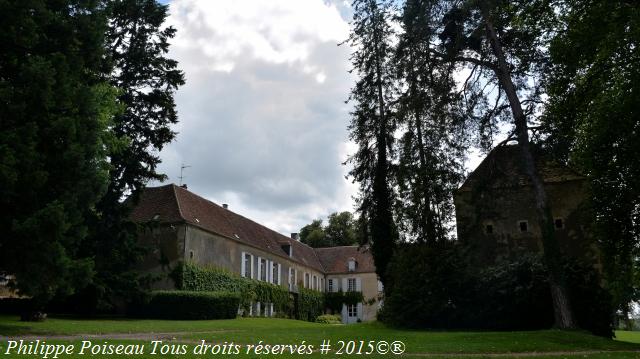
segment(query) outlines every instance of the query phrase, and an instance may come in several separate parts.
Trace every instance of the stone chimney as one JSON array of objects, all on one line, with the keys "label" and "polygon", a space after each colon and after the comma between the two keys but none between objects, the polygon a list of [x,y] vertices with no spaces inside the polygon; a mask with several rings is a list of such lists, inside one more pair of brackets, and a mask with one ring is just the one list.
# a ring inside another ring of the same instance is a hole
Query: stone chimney
[{"label": "stone chimney", "polygon": [[188,188],[187,184],[183,184],[179,187],[186,189],[188,189]]},{"label": "stone chimney", "polygon": [[291,233],[291,239],[298,241],[300,240],[299,235],[299,233]]},{"label": "stone chimney", "polygon": [[222,204],[222,206],[224,209],[228,209],[228,204],[224,203],[226,204]]}]

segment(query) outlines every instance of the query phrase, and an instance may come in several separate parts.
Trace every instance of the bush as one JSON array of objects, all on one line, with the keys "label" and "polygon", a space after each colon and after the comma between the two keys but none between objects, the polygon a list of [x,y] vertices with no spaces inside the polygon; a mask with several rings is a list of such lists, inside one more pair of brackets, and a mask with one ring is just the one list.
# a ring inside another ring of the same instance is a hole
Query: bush
[{"label": "bush", "polygon": [[[512,330],[526,330],[548,328],[553,325],[554,317],[547,272],[540,257],[535,254],[526,254],[488,266],[473,265],[463,247],[449,242],[432,247],[414,244],[406,245],[398,249],[389,266],[389,278],[392,288],[379,315],[380,320],[392,325],[407,327],[434,328]],[[565,269],[572,308],[579,326],[597,335],[612,337],[611,297],[599,284],[599,276],[593,266],[568,259]]]},{"label": "bush", "polygon": [[149,318],[164,319],[181,319],[185,320],[200,319],[227,319],[236,318],[240,302],[240,297],[238,293],[220,292],[173,291],[157,291],[151,293],[146,303],[143,303],[138,306],[138,315]]},{"label": "bush", "polygon": [[296,314],[296,318],[302,320],[311,321],[315,321],[317,317],[323,313],[324,309],[324,297],[323,293],[304,288],[300,288],[297,298]]},{"label": "bush", "polygon": [[248,313],[251,302],[273,303],[276,312],[291,312],[292,302],[288,291],[284,287],[265,282],[254,280],[247,278],[241,277],[234,273],[217,267],[202,267],[189,263],[181,263],[173,270],[172,277],[177,289],[191,291],[221,291],[239,294],[241,307]]},{"label": "bush", "polygon": [[341,317],[340,315],[324,314],[325,315],[321,315],[316,318],[315,322],[319,323],[328,324],[341,324],[342,322]]}]

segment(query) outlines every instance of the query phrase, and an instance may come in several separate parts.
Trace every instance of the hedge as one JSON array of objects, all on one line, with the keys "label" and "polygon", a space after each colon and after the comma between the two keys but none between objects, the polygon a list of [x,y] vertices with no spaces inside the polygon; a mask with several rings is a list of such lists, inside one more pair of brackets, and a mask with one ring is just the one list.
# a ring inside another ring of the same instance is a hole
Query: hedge
[{"label": "hedge", "polygon": [[240,305],[248,312],[249,306],[252,302],[273,303],[276,311],[282,311],[289,312],[292,304],[288,290],[281,286],[270,283],[254,280],[247,278],[241,277],[229,271],[215,267],[202,267],[189,263],[182,263],[175,268],[172,276],[177,289],[191,291],[220,291],[236,293],[240,296]]},{"label": "hedge", "polygon": [[147,303],[141,304],[138,308],[138,315],[149,318],[164,319],[178,319],[182,320],[197,319],[231,319],[236,317],[240,302],[240,295],[236,293],[224,292],[180,291],[156,291],[151,293]]},{"label": "hedge", "polygon": [[315,321],[317,317],[323,314],[324,310],[324,296],[322,292],[315,291],[308,289],[303,288],[299,288],[299,291],[297,299],[298,303],[297,307],[296,318],[302,320],[311,321]]}]

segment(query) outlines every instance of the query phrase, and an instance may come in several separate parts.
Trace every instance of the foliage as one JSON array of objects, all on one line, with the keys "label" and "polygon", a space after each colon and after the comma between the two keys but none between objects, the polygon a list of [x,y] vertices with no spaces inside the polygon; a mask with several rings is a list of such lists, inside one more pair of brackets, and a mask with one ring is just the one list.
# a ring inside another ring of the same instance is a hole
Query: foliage
[{"label": "foliage", "polygon": [[90,283],[95,272],[94,257],[81,252],[80,244],[88,234],[87,219],[93,215],[96,203],[106,188],[108,176],[107,153],[116,142],[108,130],[113,126],[111,119],[119,111],[115,103],[116,91],[100,77],[106,17],[97,1],[35,1],[0,1],[0,223],[4,231],[0,239],[0,270],[14,274],[17,280],[11,283],[22,295],[32,296],[36,310],[56,296],[67,296]]},{"label": "foliage", "polygon": [[352,165],[350,176],[359,183],[360,193],[358,204],[360,215],[366,221],[365,241],[370,242],[377,274],[385,285],[385,291],[390,289],[386,282],[386,270],[399,236],[393,219],[392,204],[393,190],[390,173],[390,152],[394,139],[393,133],[395,128],[392,109],[390,102],[393,96],[393,66],[391,60],[392,47],[391,8],[391,1],[361,0],[354,0],[352,4],[353,12],[352,29],[347,42],[355,51],[351,54],[352,71],[358,77],[348,99],[353,105],[349,128],[350,138],[358,147],[357,152],[349,157],[348,163]]},{"label": "foliage", "polygon": [[304,288],[299,288],[299,292],[296,299],[297,300],[296,311],[295,315],[297,319],[309,321],[315,321],[316,318],[324,312],[324,296],[322,292],[320,292]]},{"label": "foliage", "polygon": [[200,267],[191,263],[180,263],[174,270],[172,277],[175,283],[177,289],[189,291],[218,291],[236,293],[240,295],[242,307],[248,311],[249,306],[252,302],[273,303],[276,311],[288,311],[291,303],[288,291],[283,287],[268,283],[238,276],[234,273],[220,268],[212,267]]},{"label": "foliage", "polygon": [[[184,77],[175,60],[168,58],[169,40],[175,36],[176,29],[165,25],[169,7],[153,0],[102,0],[109,19],[104,46],[106,51],[102,72],[111,85],[119,90],[117,100],[123,111],[114,116],[110,132],[119,140],[119,145],[111,147],[108,154],[109,161],[108,188],[96,206],[96,210],[89,224],[90,234],[82,249],[88,256],[95,256],[96,266],[96,275],[92,284],[84,293],[80,301],[90,301],[100,309],[110,309],[117,300],[130,297],[148,282],[148,278],[140,277],[133,267],[145,254],[136,241],[137,226],[128,220],[129,212],[143,187],[151,180],[163,180],[165,176],[156,172],[160,160],[157,153],[176,136],[170,127],[178,121],[173,94],[184,81]],[[129,197],[129,201],[123,202],[125,196]]]},{"label": "foliage", "polygon": [[452,66],[443,62],[432,53],[432,42],[439,25],[437,15],[439,9],[433,1],[409,0],[404,3],[398,22],[403,31],[399,35],[398,43],[395,47],[394,61],[396,68],[397,105],[396,120],[399,124],[396,136],[398,157],[395,174],[398,193],[395,200],[396,219],[402,234],[406,240],[429,243],[445,240],[452,234],[453,193],[462,180],[464,153],[468,143],[464,115],[455,105],[460,101],[460,95],[457,91]]},{"label": "foliage", "polygon": [[325,308],[326,308],[334,312],[340,312],[343,305],[353,305],[364,302],[364,298],[362,292],[352,291],[345,292],[341,291],[336,292],[326,292],[324,296],[325,304]]},{"label": "foliage", "polygon": [[167,319],[197,320],[212,319],[225,319],[236,318],[240,302],[240,297],[239,293],[219,292],[189,291],[156,291],[151,293],[148,302],[142,303],[138,308],[138,315],[148,318]]},{"label": "foliage", "polygon": [[309,224],[301,228],[300,233],[300,241],[314,248],[341,246],[350,246],[358,243],[357,222],[354,218],[352,213],[347,211],[331,213],[328,217],[327,225],[323,227],[323,219],[318,219],[314,220]]},{"label": "foliage", "polygon": [[341,317],[340,315],[324,314],[319,316],[318,316],[315,321],[316,323],[331,324],[342,324]]},{"label": "foliage", "polygon": [[[435,246],[420,244],[409,244],[400,248],[390,267],[390,276],[394,283],[394,292],[385,299],[385,304],[379,316],[382,321],[393,325],[417,328],[474,328],[498,330],[526,330],[547,328],[553,324],[554,316],[549,292],[548,273],[539,256],[532,254],[503,260],[490,265],[479,266],[472,263],[473,253],[469,253],[460,245],[446,242]],[[569,259],[565,265],[572,302],[579,325],[597,335],[608,337],[613,336],[608,294],[600,286],[598,273],[591,265]]]},{"label": "foliage", "polygon": [[588,176],[591,184],[594,229],[603,257],[603,269],[607,288],[613,296],[614,308],[628,315],[630,302],[640,299],[638,258],[640,246],[640,162],[636,161],[640,149],[640,116],[637,110],[640,99],[640,9],[635,3],[627,1],[581,1],[567,0],[560,2],[565,9],[560,18],[563,30],[555,34],[550,47],[551,63],[546,74],[545,84],[549,95],[549,105],[546,109],[543,124],[548,149],[559,158],[568,162],[580,172]]}]

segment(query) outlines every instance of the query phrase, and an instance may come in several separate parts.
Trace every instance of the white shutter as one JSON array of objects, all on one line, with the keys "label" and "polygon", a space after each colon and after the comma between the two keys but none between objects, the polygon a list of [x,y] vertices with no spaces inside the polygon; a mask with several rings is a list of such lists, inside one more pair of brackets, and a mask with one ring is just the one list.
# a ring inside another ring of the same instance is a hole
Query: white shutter
[{"label": "white shutter", "polygon": [[356,291],[358,292],[362,292],[361,285],[361,278],[358,278],[357,276],[356,281]]},{"label": "white shutter", "polygon": [[241,252],[241,276],[244,277],[245,277],[245,252]]},{"label": "white shutter", "polygon": [[277,265],[277,284],[280,285],[281,285],[281,265],[279,262]]},{"label": "white shutter", "polygon": [[346,278],[342,278],[342,282],[341,287],[342,291],[345,292],[348,290],[348,279]]},{"label": "white shutter", "polygon": [[360,303],[357,303],[357,318],[360,318],[358,319],[363,320],[363,305],[360,301]]},{"label": "white shutter", "polygon": [[250,276],[253,280],[254,276],[254,256],[252,255],[250,255]]},{"label": "white shutter", "polygon": [[262,258],[258,256],[257,259],[257,279],[260,280],[261,280],[262,276],[261,275],[261,268]]}]

